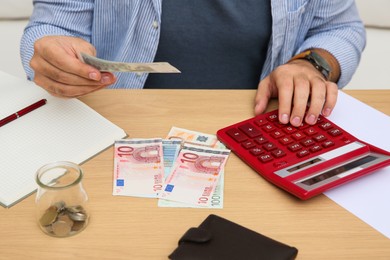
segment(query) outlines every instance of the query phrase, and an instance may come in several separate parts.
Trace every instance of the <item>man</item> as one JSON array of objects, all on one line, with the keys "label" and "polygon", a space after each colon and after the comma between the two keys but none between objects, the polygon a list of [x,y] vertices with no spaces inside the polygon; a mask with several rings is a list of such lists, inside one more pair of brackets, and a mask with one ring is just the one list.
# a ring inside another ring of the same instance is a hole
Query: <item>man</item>
[{"label": "man", "polygon": [[[303,122],[314,124],[319,114],[329,116],[337,101],[337,89],[346,85],[355,71],[365,44],[365,32],[353,0],[244,0],[240,1],[218,0],[123,0],[119,1],[97,0],[34,0],[34,12],[22,38],[21,51],[23,63],[29,78],[55,96],[77,97],[105,87],[118,88],[257,88],[254,113],[259,114],[264,112],[271,97],[279,97],[279,122],[298,126]],[[179,75],[155,75],[124,73],[102,73],[92,67],[82,63],[78,58],[81,51],[105,59],[124,62],[141,62],[168,61],[184,72]]]}]

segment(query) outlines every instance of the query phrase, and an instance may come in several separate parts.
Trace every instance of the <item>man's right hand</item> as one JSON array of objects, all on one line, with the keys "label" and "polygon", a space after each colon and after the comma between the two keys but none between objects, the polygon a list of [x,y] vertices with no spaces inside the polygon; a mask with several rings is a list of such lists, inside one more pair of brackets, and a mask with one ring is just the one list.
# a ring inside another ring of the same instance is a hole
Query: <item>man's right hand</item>
[{"label": "man's right hand", "polygon": [[112,73],[106,72],[101,72],[95,68],[82,62],[79,58],[81,52],[96,56],[96,51],[93,45],[79,38],[64,36],[46,36],[36,41],[34,45],[34,54],[29,64],[35,72],[34,82],[55,96],[62,97],[76,97],[84,95],[108,86],[116,82],[116,78]]}]

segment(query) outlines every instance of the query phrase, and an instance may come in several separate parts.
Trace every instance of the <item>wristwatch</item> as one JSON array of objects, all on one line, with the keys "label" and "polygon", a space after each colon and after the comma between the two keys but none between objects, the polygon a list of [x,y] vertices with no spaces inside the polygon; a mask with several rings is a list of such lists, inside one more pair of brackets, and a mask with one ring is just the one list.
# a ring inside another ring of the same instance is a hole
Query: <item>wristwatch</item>
[{"label": "wristwatch", "polygon": [[327,81],[330,79],[330,75],[332,71],[330,66],[329,66],[328,62],[317,53],[316,52],[311,50],[306,51],[296,55],[289,60],[289,62],[295,60],[300,59],[304,59],[310,62],[324,77]]}]

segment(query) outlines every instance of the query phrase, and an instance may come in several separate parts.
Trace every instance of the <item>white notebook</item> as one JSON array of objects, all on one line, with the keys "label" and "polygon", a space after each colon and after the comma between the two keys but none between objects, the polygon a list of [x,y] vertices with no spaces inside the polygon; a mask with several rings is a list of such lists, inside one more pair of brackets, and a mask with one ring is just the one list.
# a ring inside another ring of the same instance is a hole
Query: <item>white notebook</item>
[{"label": "white notebook", "polygon": [[35,179],[36,170],[45,164],[56,161],[69,161],[80,164],[112,145],[116,139],[120,139],[126,136],[125,132],[120,128],[77,99],[64,99],[53,97],[44,90],[33,83],[26,80],[20,79],[0,71],[0,120],[42,99],[47,99],[47,103],[33,111],[5,125],[0,127],[0,204],[5,207],[9,207],[31,194],[38,188]]}]

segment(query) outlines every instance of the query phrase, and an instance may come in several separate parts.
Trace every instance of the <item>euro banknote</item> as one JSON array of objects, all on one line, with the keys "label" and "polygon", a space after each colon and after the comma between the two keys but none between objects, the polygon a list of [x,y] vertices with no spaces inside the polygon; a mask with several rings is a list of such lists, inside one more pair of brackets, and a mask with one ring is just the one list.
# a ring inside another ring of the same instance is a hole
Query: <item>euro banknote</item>
[{"label": "euro banknote", "polygon": [[181,140],[183,144],[190,144],[209,147],[213,148],[224,149],[226,148],[217,138],[215,135],[209,134],[204,133],[190,130],[173,126],[167,136],[166,139],[173,140]]},{"label": "euro banknote", "polygon": [[170,200],[160,199],[158,201],[158,206],[161,207],[166,207],[187,208],[206,208],[221,209],[223,208],[224,198],[224,170],[222,170],[215,189],[210,199],[211,200],[208,206],[200,206],[198,205],[181,202],[174,201]]},{"label": "euro banknote", "polygon": [[217,185],[221,173],[230,153],[230,150],[224,149],[218,149],[193,145],[184,144],[178,156],[171,172],[166,179],[162,189],[158,196],[161,199],[182,202],[204,207],[209,207],[211,203],[211,199]]},{"label": "euro banknote", "polygon": [[116,62],[102,59],[89,55],[85,53],[81,53],[80,59],[85,63],[90,65],[96,68],[101,71],[110,72],[123,72],[146,73],[181,73],[178,69],[167,62],[140,63],[134,63]]},{"label": "euro banknote", "polygon": [[125,139],[116,141],[114,147],[114,160],[113,195],[119,195],[156,198],[162,187],[164,179],[164,166],[162,142],[162,138],[157,138],[155,139]]}]

